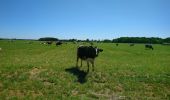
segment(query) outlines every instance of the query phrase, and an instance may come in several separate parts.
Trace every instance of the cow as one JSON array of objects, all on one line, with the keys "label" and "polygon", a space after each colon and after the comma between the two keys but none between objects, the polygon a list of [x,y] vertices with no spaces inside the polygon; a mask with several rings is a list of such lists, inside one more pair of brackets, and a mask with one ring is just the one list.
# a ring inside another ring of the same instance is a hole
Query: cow
[{"label": "cow", "polygon": [[150,44],[145,44],[145,49],[148,49],[146,48],[151,49],[153,50],[154,49],[152,45]]},{"label": "cow", "polygon": [[30,41],[28,42],[26,43],[28,44],[32,44],[34,42]]},{"label": "cow", "polygon": [[88,69],[87,72],[89,72],[89,61],[92,65],[93,69],[94,72],[94,61],[96,57],[97,57],[99,53],[103,51],[103,49],[100,49],[96,47],[91,46],[87,46],[81,45],[77,47],[77,60],[76,65],[78,68],[78,62],[80,57],[81,61],[81,67],[82,65],[82,60],[88,61],[87,62]]},{"label": "cow", "polygon": [[120,44],[116,43],[116,47],[117,46]]},{"label": "cow", "polygon": [[48,41],[45,43],[51,45],[52,43],[52,41]]},{"label": "cow", "polygon": [[134,46],[135,44],[134,43],[130,43],[129,46]]},{"label": "cow", "polygon": [[77,44],[77,41],[74,41],[71,43],[76,44]]},{"label": "cow", "polygon": [[60,41],[57,41],[56,44],[56,46],[64,44]]}]

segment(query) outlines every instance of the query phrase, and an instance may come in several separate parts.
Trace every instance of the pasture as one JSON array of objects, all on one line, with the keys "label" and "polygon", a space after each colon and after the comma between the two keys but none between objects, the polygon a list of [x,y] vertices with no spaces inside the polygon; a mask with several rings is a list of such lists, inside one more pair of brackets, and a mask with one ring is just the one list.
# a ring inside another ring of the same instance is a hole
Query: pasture
[{"label": "pasture", "polygon": [[75,100],[79,99],[83,100],[96,99],[116,99],[141,100],[145,99],[150,100],[163,100],[170,99],[170,46],[166,46],[157,44],[153,44],[154,50],[145,50],[144,44],[135,44],[135,46],[131,47],[127,44],[120,44],[117,46],[112,43],[94,43],[94,45],[105,50],[99,54],[95,61],[95,70],[93,73],[90,65],[90,72],[86,74],[87,66],[86,62],[83,62],[83,67],[78,69],[75,67],[76,63],[76,49],[78,44],[69,43],[59,46],[55,46],[55,44],[49,45],[40,44],[40,41],[34,41],[30,44],[26,43],[29,41],[18,40],[11,42],[4,40],[0,40],[0,48],[3,48],[0,52],[0,99],[43,99],[71,99]]}]

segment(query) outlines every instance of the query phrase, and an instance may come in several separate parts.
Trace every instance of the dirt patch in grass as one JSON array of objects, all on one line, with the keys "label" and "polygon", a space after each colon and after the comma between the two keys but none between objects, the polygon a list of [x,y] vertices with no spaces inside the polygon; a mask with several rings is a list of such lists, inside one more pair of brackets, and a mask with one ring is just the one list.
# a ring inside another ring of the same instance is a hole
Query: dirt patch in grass
[{"label": "dirt patch in grass", "polygon": [[120,84],[118,84],[118,85],[114,87],[114,91],[119,92],[123,92],[124,90],[122,85]]},{"label": "dirt patch in grass", "polygon": [[30,76],[28,77],[31,79],[37,78],[37,77],[39,74],[40,73],[47,70],[48,69],[35,68],[33,68],[33,69],[29,71]]},{"label": "dirt patch in grass", "polygon": [[15,90],[8,90],[8,97],[5,99],[9,99],[13,97],[17,97],[19,99],[23,99],[25,96],[30,95],[34,98],[38,97],[39,96],[44,96],[42,95],[44,94],[39,91],[31,91],[33,90],[29,91]]},{"label": "dirt patch in grass", "polygon": [[89,94],[90,97],[98,99],[103,99],[116,100],[122,99],[123,100],[125,99],[125,96],[118,96],[117,94],[113,93],[109,93],[109,91],[101,92],[94,92],[90,91]]},{"label": "dirt patch in grass", "polygon": [[46,74],[50,74],[51,71],[47,71],[47,69],[37,68],[33,68],[33,69],[29,71],[30,76],[28,77],[31,79],[35,79],[40,81],[43,82],[44,86],[50,86],[55,85],[55,83],[50,81],[49,81],[47,77],[44,77],[40,76],[42,77],[38,76],[41,74],[39,73],[45,72]]},{"label": "dirt patch in grass", "polygon": [[23,91],[17,90],[9,90],[8,94],[9,98],[12,97],[16,96],[15,97],[23,98],[25,95]]},{"label": "dirt patch in grass", "polygon": [[45,86],[49,86],[54,85],[56,84],[45,80],[43,82]]},{"label": "dirt patch in grass", "polygon": [[3,85],[0,81],[0,90],[3,86]]},{"label": "dirt patch in grass", "polygon": [[30,95],[31,94],[33,98],[35,98],[39,96],[43,96],[43,93],[42,93],[38,91],[30,91]]}]

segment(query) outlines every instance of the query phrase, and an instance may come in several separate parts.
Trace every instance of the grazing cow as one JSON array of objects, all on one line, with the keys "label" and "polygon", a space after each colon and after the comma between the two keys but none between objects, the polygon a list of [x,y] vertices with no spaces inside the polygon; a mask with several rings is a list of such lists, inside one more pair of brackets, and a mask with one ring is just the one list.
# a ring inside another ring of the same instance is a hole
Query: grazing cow
[{"label": "grazing cow", "polygon": [[92,65],[93,69],[94,72],[94,61],[97,56],[98,56],[99,52],[102,52],[103,50],[104,49],[100,49],[96,47],[90,46],[86,46],[80,45],[82,46],[78,46],[77,51],[77,61],[76,65],[78,68],[78,62],[80,57],[81,61],[81,67],[82,65],[82,60],[88,61],[87,62],[88,70],[89,72],[89,61]]},{"label": "grazing cow", "polygon": [[73,41],[73,44],[77,44],[77,42],[75,41]]},{"label": "grazing cow", "polygon": [[39,44],[48,44],[46,42],[42,42]]},{"label": "grazing cow", "polygon": [[34,43],[30,41],[28,42],[27,43],[27,44],[31,44]]},{"label": "grazing cow", "polygon": [[153,50],[154,49],[152,45],[150,44],[145,44],[145,49],[148,49],[146,48],[151,49]]},{"label": "grazing cow", "polygon": [[117,46],[120,44],[116,43],[116,47]]},{"label": "grazing cow", "polygon": [[52,43],[52,41],[48,41],[45,43],[51,45]]},{"label": "grazing cow", "polygon": [[60,41],[57,41],[56,44],[56,46],[64,44]]},{"label": "grazing cow", "polygon": [[132,43],[130,44],[128,45],[130,46],[134,46],[136,44]]}]

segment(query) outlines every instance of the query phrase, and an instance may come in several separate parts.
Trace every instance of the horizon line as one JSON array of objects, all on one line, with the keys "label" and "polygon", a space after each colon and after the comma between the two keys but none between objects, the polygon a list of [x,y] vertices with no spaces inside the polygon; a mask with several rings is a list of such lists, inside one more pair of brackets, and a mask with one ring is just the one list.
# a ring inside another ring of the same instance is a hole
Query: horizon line
[{"label": "horizon line", "polygon": [[68,40],[72,39],[79,40],[88,40],[86,39],[93,40],[111,40],[120,38],[124,37],[133,38],[137,37],[136,38],[144,38],[142,37],[146,38],[159,38],[163,39],[170,38],[170,37],[164,37],[166,38],[158,37],[145,37],[143,36],[139,37],[141,36],[138,37],[136,36],[132,37],[134,36],[127,37],[129,36],[124,36],[111,39],[106,38],[104,39],[88,39],[90,38],[84,39],[70,38],[65,39],[63,38],[59,38],[47,36],[47,37],[33,38],[12,38],[0,37],[0,41],[1,39],[8,40],[16,40],[14,39],[19,40],[37,40],[41,38],[55,38],[61,40]]}]

